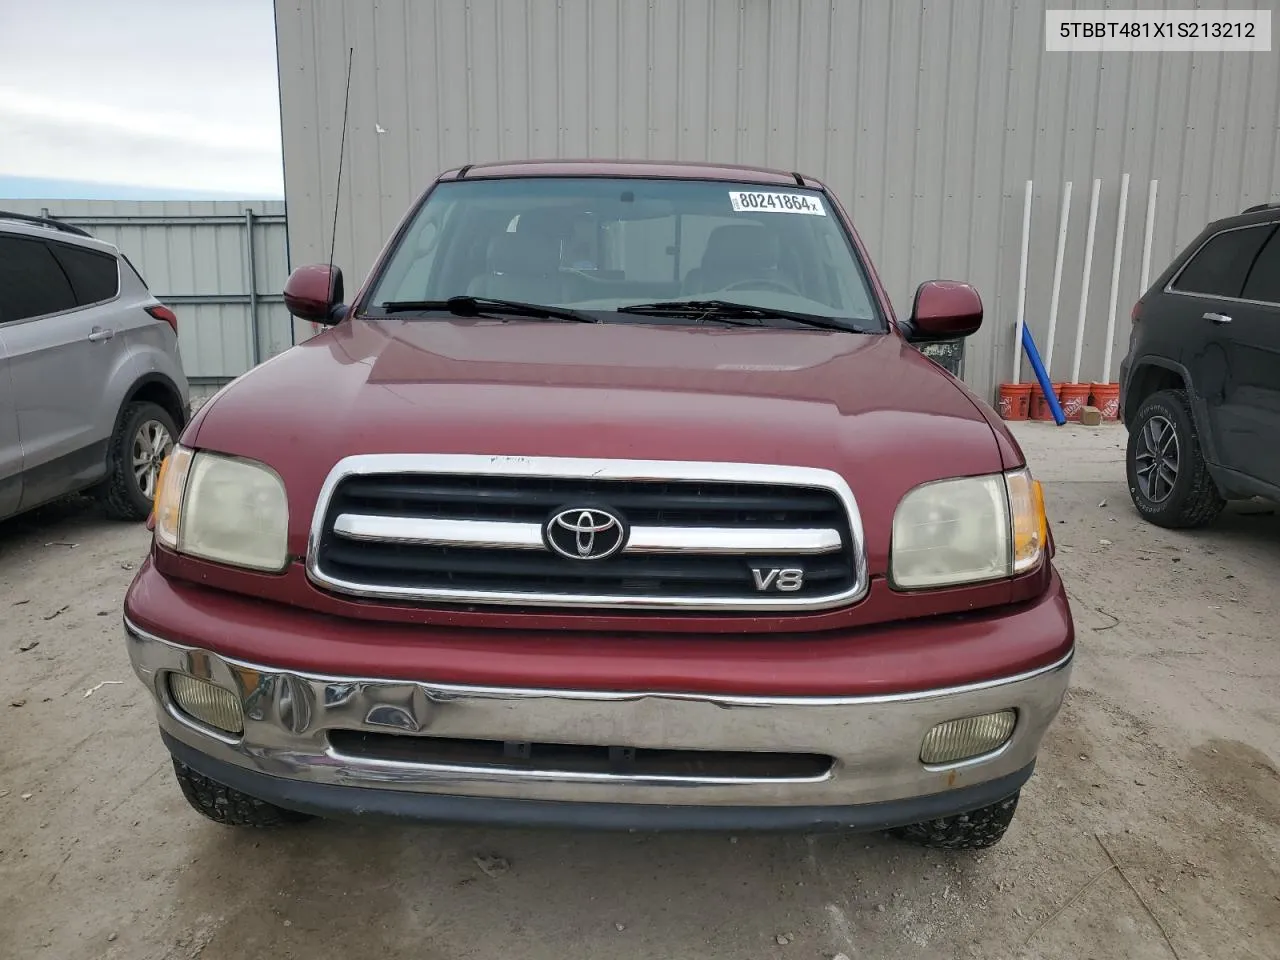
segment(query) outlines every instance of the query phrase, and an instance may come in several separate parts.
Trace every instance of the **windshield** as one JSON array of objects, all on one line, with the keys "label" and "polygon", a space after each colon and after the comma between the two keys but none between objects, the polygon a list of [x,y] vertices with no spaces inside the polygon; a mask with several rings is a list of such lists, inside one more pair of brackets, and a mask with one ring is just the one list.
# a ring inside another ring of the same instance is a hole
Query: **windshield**
[{"label": "windshield", "polygon": [[[668,301],[720,302],[720,315],[726,303],[836,320],[853,330],[885,330],[863,269],[840,222],[820,191],[729,182],[596,177],[592,178],[521,178],[447,182],[436,186],[394,248],[365,303],[364,311],[374,316],[417,304],[437,303],[461,296],[569,308],[609,321],[645,322],[648,308]],[[618,314],[618,309],[639,306],[640,310]]]}]

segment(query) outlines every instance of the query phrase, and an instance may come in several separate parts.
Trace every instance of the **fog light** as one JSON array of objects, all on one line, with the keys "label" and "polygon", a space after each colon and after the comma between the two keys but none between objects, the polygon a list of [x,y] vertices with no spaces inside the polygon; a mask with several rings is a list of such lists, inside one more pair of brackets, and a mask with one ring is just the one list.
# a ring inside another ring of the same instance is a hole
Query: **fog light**
[{"label": "fog light", "polygon": [[920,756],[921,763],[932,765],[951,763],[993,752],[1008,741],[1015,727],[1016,715],[1012,709],[984,715],[948,721],[937,725],[928,732],[923,741]]},{"label": "fog light", "polygon": [[198,721],[227,733],[238,734],[243,731],[243,714],[238,698],[231,692],[212,683],[181,674],[170,674],[168,681],[169,689],[174,702],[186,713]]}]

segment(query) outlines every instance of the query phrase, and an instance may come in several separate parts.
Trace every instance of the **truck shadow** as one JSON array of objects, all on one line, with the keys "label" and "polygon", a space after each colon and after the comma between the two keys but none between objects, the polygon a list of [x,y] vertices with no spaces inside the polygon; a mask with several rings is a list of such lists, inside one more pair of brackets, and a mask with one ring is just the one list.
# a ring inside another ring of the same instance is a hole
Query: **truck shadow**
[{"label": "truck shadow", "polygon": [[[292,831],[252,834],[209,827],[197,870],[185,871],[176,881],[184,910],[235,916],[210,938],[202,960],[259,955],[287,946],[294,956],[533,957],[757,957],[794,942],[803,956],[848,954],[874,930],[899,943],[932,939],[955,923],[944,939],[965,929],[959,892],[987,854],[959,854],[917,849],[876,834],[635,834],[316,822]],[[910,926],[924,922],[930,933],[912,936]],[[245,896],[246,879],[257,895]]]},{"label": "truck shadow", "polygon": [[70,496],[0,521],[0,556],[7,549],[33,540],[77,542],[77,538],[88,536],[97,530],[121,525],[104,517],[96,501],[86,496]]},{"label": "truck shadow", "polygon": [[1274,548],[1274,554],[1280,558],[1280,505],[1260,500],[1230,503],[1214,524],[1204,532],[1220,542],[1240,542],[1265,548],[1268,544]]}]

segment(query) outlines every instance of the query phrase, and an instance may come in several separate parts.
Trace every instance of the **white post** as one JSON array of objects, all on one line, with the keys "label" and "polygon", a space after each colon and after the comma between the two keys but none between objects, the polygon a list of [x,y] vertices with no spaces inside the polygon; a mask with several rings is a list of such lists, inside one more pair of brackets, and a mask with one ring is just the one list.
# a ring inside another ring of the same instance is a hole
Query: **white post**
[{"label": "white post", "polygon": [[1011,383],[1016,384],[1020,382],[1020,374],[1022,354],[1022,339],[1024,326],[1028,267],[1031,211],[1033,191],[1033,180],[1027,180],[1025,186],[1022,225],[1022,233],[1019,272],[1019,282],[1016,325],[1013,355],[1013,369]]},{"label": "white post", "polygon": [[1049,322],[1047,338],[1047,348],[1045,358],[1045,369],[1052,381],[1052,368],[1064,256],[1067,237],[1072,188],[1072,182],[1066,181],[1064,187],[1059,222],[1059,229],[1049,311]]},{"label": "white post", "polygon": [[1157,194],[1158,180],[1152,179],[1149,184],[1149,188],[1144,230],[1144,237],[1141,267],[1141,288],[1138,296],[1144,295],[1149,286],[1150,265],[1153,236],[1155,207]]},{"label": "white post", "polygon": [[1088,297],[1089,292],[1096,226],[1097,210],[1101,180],[1095,179],[1092,186],[1087,229],[1083,275],[1077,322],[1071,382],[1079,383],[1080,368]]},{"label": "white post", "polygon": [[1123,239],[1126,221],[1129,174],[1125,173],[1122,177],[1114,251],[1103,366],[1101,382],[1105,383],[1110,382],[1110,376],[1116,320],[1116,312],[1118,303],[1119,283],[1123,250]]}]

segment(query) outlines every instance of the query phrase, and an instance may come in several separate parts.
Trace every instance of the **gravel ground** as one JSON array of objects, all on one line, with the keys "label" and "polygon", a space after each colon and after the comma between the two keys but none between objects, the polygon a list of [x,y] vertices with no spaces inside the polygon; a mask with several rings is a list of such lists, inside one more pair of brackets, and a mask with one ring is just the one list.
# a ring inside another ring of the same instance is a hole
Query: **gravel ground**
[{"label": "gravel ground", "polygon": [[1280,522],[1271,506],[1237,504],[1208,532],[1173,534],[1139,523],[1124,488],[1120,428],[1055,428],[1031,423],[1020,428],[1032,465],[1046,481],[1060,568],[1074,599],[1080,645],[1073,687],[1005,843],[979,855],[921,851],[871,835],[626,835],[320,823],[281,832],[241,832],[207,823],[187,807],[171,777],[145,694],[132,675],[119,635],[120,598],[148,544],[143,528],[106,523],[84,501],[68,501],[0,527],[0,958],[236,960],[243,957],[520,958],[955,958],[1274,958],[1280,956],[1280,661],[1274,624],[1280,619]]}]

